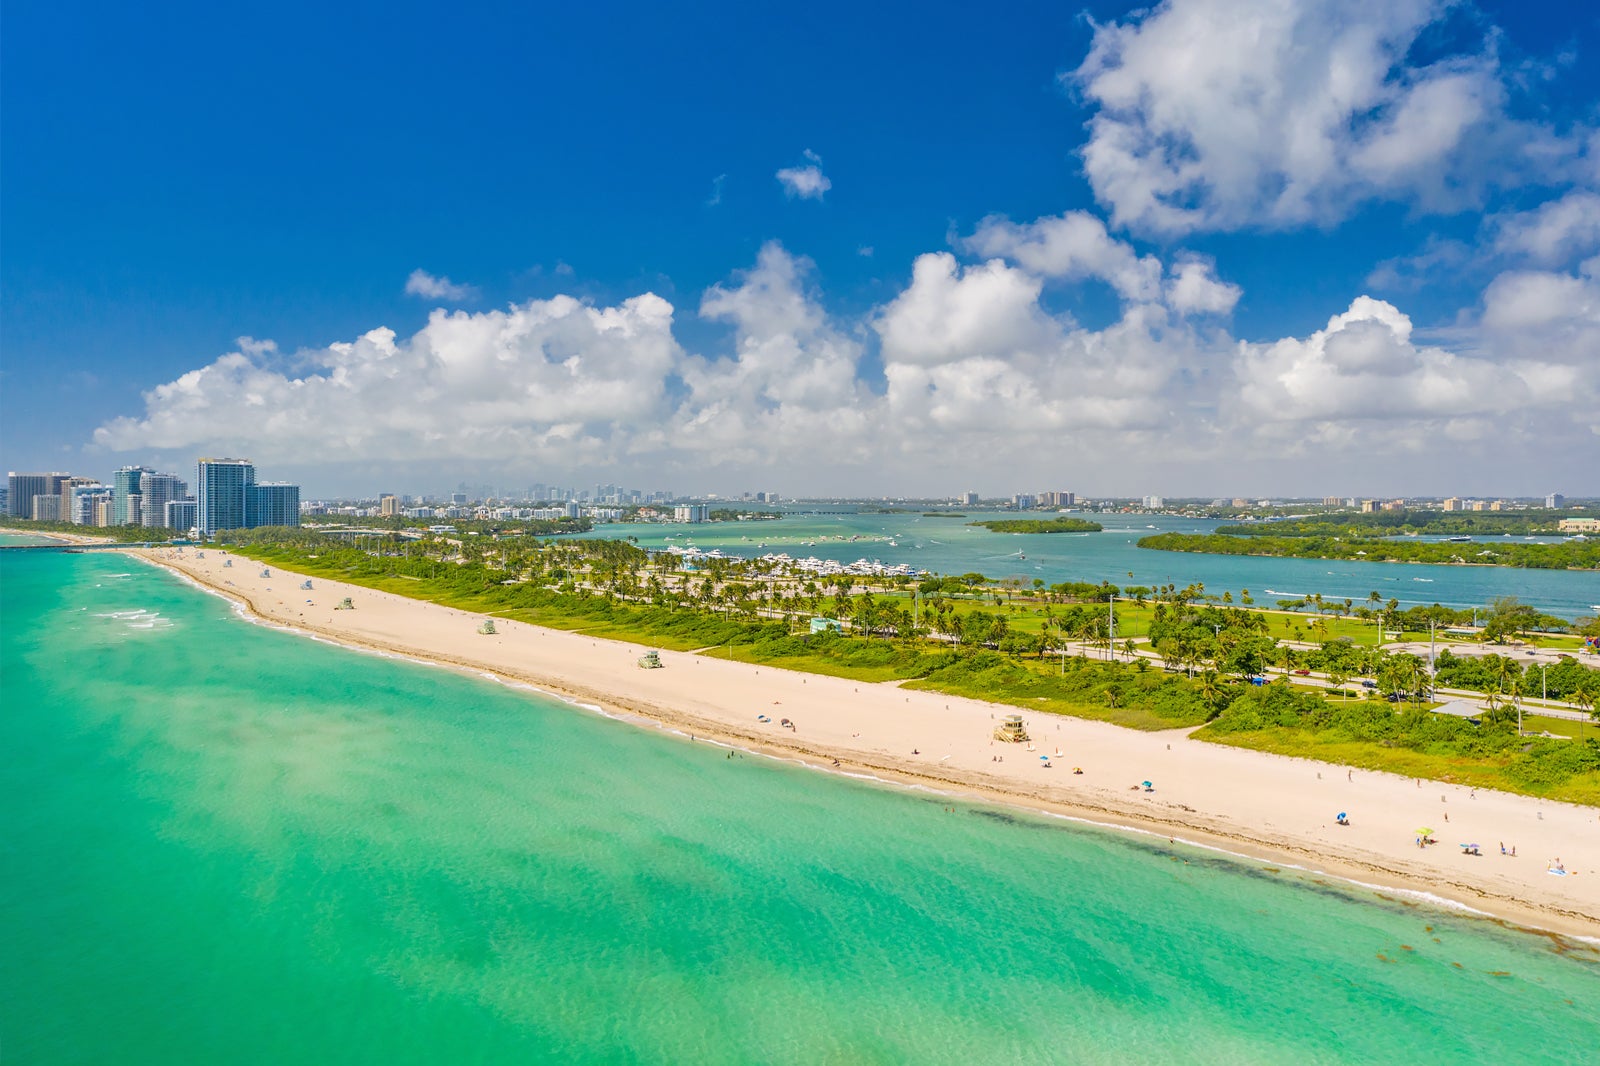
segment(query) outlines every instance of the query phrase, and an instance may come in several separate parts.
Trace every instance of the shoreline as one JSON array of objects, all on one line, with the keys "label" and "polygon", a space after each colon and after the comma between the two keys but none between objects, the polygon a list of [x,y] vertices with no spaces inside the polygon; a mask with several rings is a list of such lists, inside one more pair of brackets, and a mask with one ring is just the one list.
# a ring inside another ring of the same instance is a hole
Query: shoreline
[{"label": "shoreline", "polygon": [[[993,719],[1018,708],[939,694],[664,651],[665,671],[640,671],[632,664],[644,647],[498,619],[504,631],[487,638],[474,633],[479,615],[326,579],[313,579],[315,602],[351,595],[357,609],[317,621],[304,617],[304,590],[275,592],[267,582],[300,584],[305,577],[285,570],[263,580],[255,569],[223,568],[227,554],[214,549],[206,560],[162,548],[125,551],[231,601],[255,620],[348,647],[474,673],[541,693],[617,719],[889,786],[916,788],[1179,842],[1306,875],[1332,877],[1379,895],[1396,890],[1446,910],[1548,934],[1600,942],[1600,809],[1402,778],[1328,764],[1190,741],[1187,729],[1143,734],[1088,720],[1039,715],[1040,748],[1061,748],[1043,735],[1050,725],[1072,752],[1043,780],[1029,750],[988,740]],[[1522,857],[1508,864],[1497,855],[1455,856],[1443,828],[1440,847],[1416,850],[1409,824],[1436,817],[1452,791],[1498,823],[1459,831],[1471,840],[1494,839],[1490,828],[1517,839]],[[807,738],[757,722],[751,709],[794,705],[809,700],[803,712]],[[1308,801],[1298,786],[1278,781],[1312,776],[1319,785],[1336,785],[1348,798]],[[1148,779],[1160,761],[1157,793],[1102,783],[1110,763],[1122,763],[1121,782]],[[1364,832],[1328,829],[1333,819],[1319,807],[1349,807]],[[1569,876],[1545,876],[1543,852],[1583,855],[1565,860]],[[1387,803],[1402,796],[1423,813],[1375,820]],[[1324,823],[1308,829],[1276,826],[1268,816]],[[1373,849],[1369,826],[1401,839]],[[1184,802],[1169,802],[1164,783],[1177,777]],[[983,747],[1014,761],[978,763]],[[1071,774],[1070,760],[1089,767],[1084,778]],[[1201,804],[1205,790],[1228,802]],[[952,752],[930,763],[934,750]],[[1272,801],[1258,803],[1264,785]]]},{"label": "shoreline", "polygon": [[1162,551],[1177,554],[1195,554],[1221,558],[1253,558],[1294,559],[1323,562],[1339,562],[1460,567],[1473,567],[1508,570],[1531,570],[1587,573],[1600,572],[1600,567],[1567,566],[1563,567],[1545,567],[1519,566],[1515,564],[1444,561],[1390,558],[1355,558],[1344,556],[1289,555],[1263,552],[1217,552],[1194,549],[1162,547],[1142,549],[1148,551]]}]

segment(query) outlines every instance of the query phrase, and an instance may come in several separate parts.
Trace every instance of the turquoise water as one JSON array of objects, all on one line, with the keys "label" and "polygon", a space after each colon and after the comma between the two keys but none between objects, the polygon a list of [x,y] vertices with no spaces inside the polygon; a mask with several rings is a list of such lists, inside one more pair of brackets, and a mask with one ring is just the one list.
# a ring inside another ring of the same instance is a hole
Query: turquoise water
[{"label": "turquoise water", "polygon": [[993,578],[1019,577],[1025,580],[1111,582],[1120,585],[1204,584],[1210,593],[1251,591],[1258,604],[1319,593],[1332,602],[1348,598],[1361,605],[1372,590],[1407,607],[1437,603],[1460,608],[1484,607],[1496,596],[1514,596],[1546,612],[1568,619],[1593,617],[1600,602],[1600,571],[1567,571],[1209,555],[1137,549],[1136,540],[1160,531],[1209,532],[1221,522],[1156,515],[1092,516],[1106,527],[1100,534],[1003,535],[967,524],[972,518],[926,518],[916,514],[853,514],[845,515],[797,515],[774,521],[696,525],[601,526],[591,537],[633,536],[651,549],[690,542],[700,548],[753,557],[772,551],[849,562],[864,558],[904,564],[946,575],[977,571]]},{"label": "turquoise water", "polygon": [[1151,841],[843,779],[636,728],[479,679],[333,647],[240,621],[225,603],[122,556],[0,555],[0,752],[5,831],[0,840],[0,1052],[7,1063],[340,1062],[940,1063],[1377,1061],[1579,1061],[1600,1047],[1600,963],[1592,951],[1560,954],[1546,938]]}]

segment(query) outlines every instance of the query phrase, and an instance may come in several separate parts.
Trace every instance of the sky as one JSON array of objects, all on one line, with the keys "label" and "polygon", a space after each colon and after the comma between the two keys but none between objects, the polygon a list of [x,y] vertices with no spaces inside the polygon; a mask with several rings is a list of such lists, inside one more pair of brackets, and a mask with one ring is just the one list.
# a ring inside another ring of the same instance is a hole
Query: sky
[{"label": "sky", "polygon": [[734,4],[137,6],[24,0],[0,7],[0,465],[105,476],[126,463],[189,471],[200,454],[243,456],[315,496],[448,491],[459,484],[611,483],[688,492],[931,495],[1067,490],[1086,495],[1600,495],[1600,6],[1422,0],[1171,0],[1158,4]]}]

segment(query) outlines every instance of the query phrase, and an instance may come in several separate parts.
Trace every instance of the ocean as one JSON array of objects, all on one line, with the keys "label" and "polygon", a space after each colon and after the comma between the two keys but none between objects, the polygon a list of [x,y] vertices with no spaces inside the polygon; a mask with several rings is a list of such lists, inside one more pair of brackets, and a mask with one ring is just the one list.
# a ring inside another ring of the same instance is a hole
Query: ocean
[{"label": "ocean", "polygon": [[1600,1045],[1600,957],[1593,949],[1325,878],[1131,834],[843,777],[657,732],[476,676],[353,651],[244,621],[226,602],[120,554],[0,554],[0,794],[6,821],[0,844],[0,1059],[7,1063],[715,1063],[1366,1062],[1583,1061]]}]

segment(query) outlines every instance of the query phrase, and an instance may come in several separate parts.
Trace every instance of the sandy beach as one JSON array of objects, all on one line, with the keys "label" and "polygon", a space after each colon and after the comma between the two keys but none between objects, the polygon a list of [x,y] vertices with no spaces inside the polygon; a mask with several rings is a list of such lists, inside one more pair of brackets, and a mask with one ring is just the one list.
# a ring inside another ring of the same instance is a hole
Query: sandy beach
[{"label": "sandy beach", "polygon": [[[646,647],[496,619],[496,635],[480,635],[478,615],[319,578],[303,591],[304,576],[273,568],[219,551],[131,550],[241,602],[259,618],[342,642],[524,681],[554,694],[705,739],[801,760],[820,768],[864,774],[1136,829],[1382,887],[1427,893],[1516,924],[1566,934],[1600,938],[1600,809],[1413,779],[1191,741],[1183,730],[1147,734],[1090,721],[1024,712],[1032,747],[994,741],[991,732],[1011,706],[720,660],[708,655],[661,652],[662,670],[636,666]],[[1439,844],[1419,849],[1416,828],[1431,827]],[[1477,843],[1482,855],[1464,855],[1460,843]],[[1349,812],[1349,826],[1336,824],[1339,812]],[[347,596],[355,609],[332,609]]]}]

